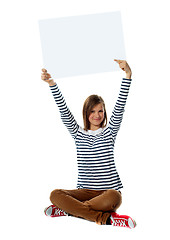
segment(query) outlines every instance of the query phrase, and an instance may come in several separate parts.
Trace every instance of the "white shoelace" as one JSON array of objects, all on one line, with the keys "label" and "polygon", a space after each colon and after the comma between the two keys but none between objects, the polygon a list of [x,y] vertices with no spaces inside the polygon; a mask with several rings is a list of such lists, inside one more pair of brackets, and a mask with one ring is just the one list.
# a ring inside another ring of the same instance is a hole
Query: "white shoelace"
[{"label": "white shoelace", "polygon": [[56,210],[55,208],[55,213],[56,215],[60,215],[62,212],[64,215],[68,215],[62,210],[57,208]]},{"label": "white shoelace", "polygon": [[124,227],[128,226],[126,224],[127,220],[126,219],[122,219],[118,220],[120,219],[114,219],[112,216],[111,218],[113,223],[112,224],[116,226],[117,225]]}]

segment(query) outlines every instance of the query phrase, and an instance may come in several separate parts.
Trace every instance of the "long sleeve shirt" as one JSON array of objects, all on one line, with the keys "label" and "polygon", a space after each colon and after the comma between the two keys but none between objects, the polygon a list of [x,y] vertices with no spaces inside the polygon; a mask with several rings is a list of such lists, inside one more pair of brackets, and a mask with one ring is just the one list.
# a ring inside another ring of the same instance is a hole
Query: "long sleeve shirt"
[{"label": "long sleeve shirt", "polygon": [[120,190],[123,186],[116,168],[114,158],[114,150],[115,140],[122,121],[125,106],[131,83],[131,79],[127,79],[123,78],[122,81],[119,95],[107,126],[99,129],[95,131],[90,130],[86,131],[81,127],[79,126],[74,117],[67,106],[65,101],[57,85],[51,86],[50,87],[52,93],[61,115],[61,119],[69,131],[75,142],[77,153],[78,173],[77,188],[83,188],[95,190],[100,190],[111,189]]}]

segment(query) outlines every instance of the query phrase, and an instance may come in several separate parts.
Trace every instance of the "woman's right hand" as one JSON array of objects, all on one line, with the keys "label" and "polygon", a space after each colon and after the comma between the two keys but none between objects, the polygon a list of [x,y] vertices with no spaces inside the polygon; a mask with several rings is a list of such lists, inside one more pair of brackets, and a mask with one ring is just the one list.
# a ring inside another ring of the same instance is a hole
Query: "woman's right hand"
[{"label": "woman's right hand", "polygon": [[49,74],[45,68],[42,69],[41,79],[49,84],[49,86],[54,86],[56,84],[52,78],[51,80],[51,75]]}]

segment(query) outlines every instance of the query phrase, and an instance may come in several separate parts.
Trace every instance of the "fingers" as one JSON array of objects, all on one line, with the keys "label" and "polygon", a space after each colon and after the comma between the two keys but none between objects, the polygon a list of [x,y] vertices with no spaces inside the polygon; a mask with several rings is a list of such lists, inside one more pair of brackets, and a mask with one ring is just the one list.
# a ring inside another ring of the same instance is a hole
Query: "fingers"
[{"label": "fingers", "polygon": [[124,71],[125,71],[126,65],[127,64],[126,60],[122,60],[114,59],[114,61],[116,61],[119,65],[120,68]]},{"label": "fingers", "polygon": [[48,80],[46,75],[42,74],[41,77],[42,80]]},{"label": "fingers", "polygon": [[122,70],[126,72],[126,74],[129,74],[130,78],[132,73],[131,70],[131,69],[128,64],[126,60],[122,60],[114,59],[114,61],[116,61],[119,65],[119,66]]},{"label": "fingers", "polygon": [[43,80],[47,80],[47,71],[44,67],[42,70],[41,79]]},{"label": "fingers", "polygon": [[125,70],[125,64],[127,63],[121,62],[120,61],[119,66],[124,72]]},{"label": "fingers", "polygon": [[47,73],[42,73],[41,76],[42,80],[49,80],[51,77],[51,75]]},{"label": "fingers", "polygon": [[45,75],[41,75],[41,79],[43,80],[47,80],[46,76]]},{"label": "fingers", "polygon": [[116,61],[118,64],[122,62],[123,61],[125,60],[121,60],[115,59],[113,60]]},{"label": "fingers", "polygon": [[42,70],[41,79],[46,81],[50,79],[51,77],[51,76],[44,67]]},{"label": "fingers", "polygon": [[46,72],[48,71],[44,68],[43,67],[42,72]]}]

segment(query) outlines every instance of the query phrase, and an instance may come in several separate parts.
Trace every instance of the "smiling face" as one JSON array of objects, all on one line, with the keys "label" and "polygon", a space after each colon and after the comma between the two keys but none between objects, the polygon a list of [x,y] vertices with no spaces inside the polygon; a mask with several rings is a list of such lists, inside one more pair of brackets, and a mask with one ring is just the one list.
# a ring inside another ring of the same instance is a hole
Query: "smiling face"
[{"label": "smiling face", "polygon": [[85,101],[83,107],[83,116],[84,126],[84,130],[96,130],[99,128],[104,128],[107,124],[107,117],[105,105],[104,101],[101,96],[95,95],[90,95]]},{"label": "smiling face", "polygon": [[103,123],[104,117],[104,111],[103,104],[101,103],[93,107],[89,116],[90,128],[90,130],[94,130],[92,131],[99,129],[101,126],[102,121]]}]

